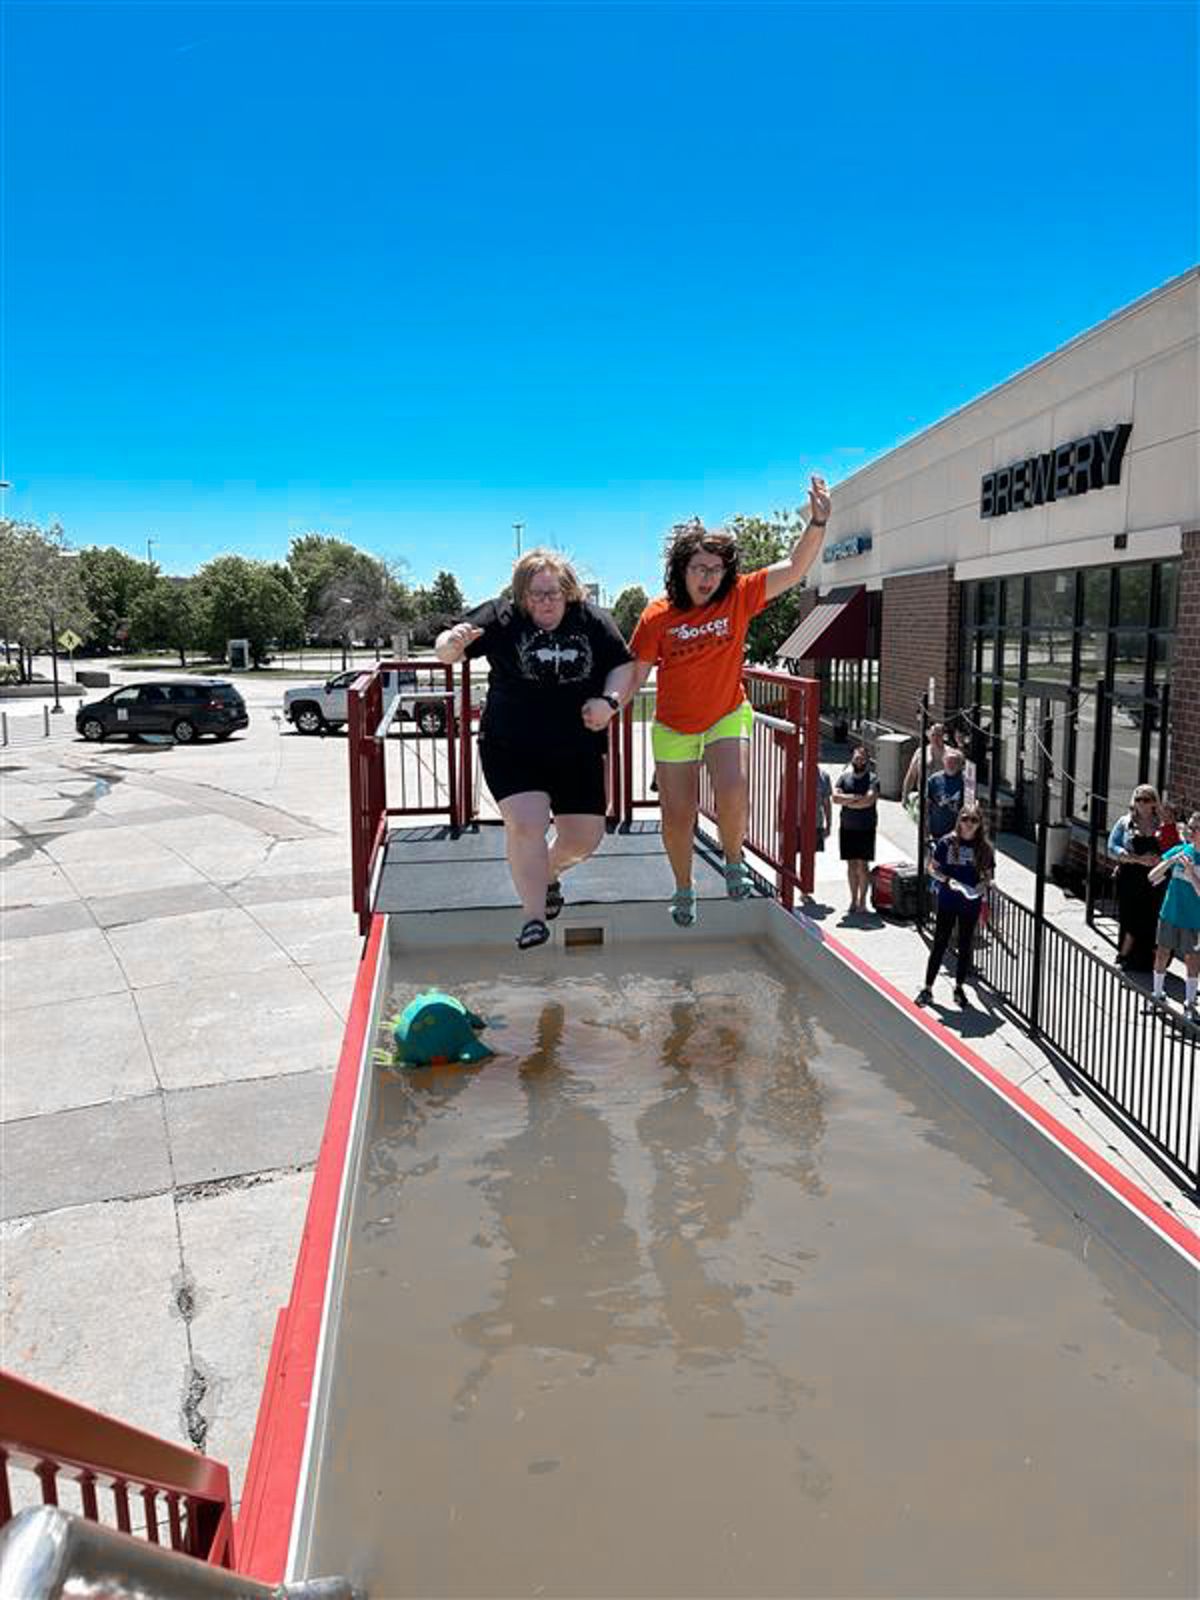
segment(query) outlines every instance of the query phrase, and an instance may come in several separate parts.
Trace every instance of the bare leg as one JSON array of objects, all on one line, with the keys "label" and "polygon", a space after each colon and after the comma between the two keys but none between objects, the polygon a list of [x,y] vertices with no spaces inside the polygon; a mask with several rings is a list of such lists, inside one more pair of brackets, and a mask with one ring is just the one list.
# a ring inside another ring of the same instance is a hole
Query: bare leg
[{"label": "bare leg", "polygon": [[549,850],[549,878],[556,881],[566,871],[593,854],[604,836],[605,822],[604,817],[585,814],[568,814],[555,817],[555,834]]},{"label": "bare leg", "polygon": [[549,880],[549,855],[546,837],[550,821],[549,795],[542,792],[533,791],[512,795],[499,802],[499,809],[504,820],[506,850],[514,885],[522,903],[525,919],[544,919],[547,884]]},{"label": "bare leg", "polygon": [[664,846],[679,890],[690,887],[692,882],[693,837],[698,809],[699,787],[698,762],[662,762],[656,767],[662,818]]},{"label": "bare leg", "polygon": [[714,789],[718,826],[725,860],[730,863],[741,862],[747,826],[748,802],[749,743],[744,739],[731,737],[714,742],[705,749],[704,760]]}]

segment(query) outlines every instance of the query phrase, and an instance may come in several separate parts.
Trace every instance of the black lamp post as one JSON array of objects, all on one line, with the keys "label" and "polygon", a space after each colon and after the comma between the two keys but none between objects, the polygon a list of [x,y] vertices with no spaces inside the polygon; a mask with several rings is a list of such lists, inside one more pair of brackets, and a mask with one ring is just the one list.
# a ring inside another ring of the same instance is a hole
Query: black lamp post
[{"label": "black lamp post", "polygon": [[60,702],[58,666],[57,639],[57,629],[53,609],[49,613],[51,639],[51,650],[53,669],[54,695],[54,703],[50,710],[54,713],[61,713],[63,708]]},{"label": "black lamp post", "polygon": [[[51,709],[52,713],[62,713],[63,708],[60,702],[60,693],[58,663],[57,623],[54,612],[54,606],[57,602],[51,601],[48,607],[48,615],[50,626],[52,663],[54,690],[54,703]],[[58,550],[58,559],[73,560],[78,556],[78,552]]]}]

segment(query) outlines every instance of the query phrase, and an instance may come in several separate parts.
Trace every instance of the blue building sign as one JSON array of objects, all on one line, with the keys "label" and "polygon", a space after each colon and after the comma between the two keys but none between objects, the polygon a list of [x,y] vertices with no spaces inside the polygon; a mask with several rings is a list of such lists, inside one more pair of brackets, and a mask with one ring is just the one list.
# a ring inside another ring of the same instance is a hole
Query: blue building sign
[{"label": "blue building sign", "polygon": [[829,544],[824,548],[823,557],[826,562],[833,562],[862,555],[872,549],[872,535],[868,533],[853,535]]}]

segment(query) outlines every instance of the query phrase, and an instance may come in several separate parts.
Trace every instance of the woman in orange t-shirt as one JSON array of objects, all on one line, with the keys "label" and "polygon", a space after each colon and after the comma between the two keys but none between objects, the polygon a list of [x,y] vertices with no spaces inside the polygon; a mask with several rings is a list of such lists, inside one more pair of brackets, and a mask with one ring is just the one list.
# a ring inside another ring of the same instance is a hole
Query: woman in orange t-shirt
[{"label": "woman in orange t-shirt", "polygon": [[815,560],[832,501],[822,477],[811,477],[808,524],[786,560],[741,576],[736,538],[722,530],[708,531],[698,519],[675,528],[665,556],[665,594],[646,606],[631,640],[639,686],[658,667],[656,716],[652,733],[665,848],[677,883],[670,910],[677,925],[688,927],[696,922],[696,896],[692,881],[692,843],[699,802],[699,764],[703,761],[713,783],[728,896],[744,900],[752,890],[751,875],[742,858],[748,811],[748,775],[752,712],[742,684],[746,632],[754,616],[772,600],[799,582]]}]

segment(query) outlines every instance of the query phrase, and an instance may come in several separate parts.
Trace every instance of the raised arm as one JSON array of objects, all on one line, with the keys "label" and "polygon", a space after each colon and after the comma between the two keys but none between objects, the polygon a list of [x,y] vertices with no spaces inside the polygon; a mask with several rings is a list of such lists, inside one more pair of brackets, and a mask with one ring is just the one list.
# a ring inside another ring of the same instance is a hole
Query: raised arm
[{"label": "raised arm", "polygon": [[766,595],[768,600],[772,600],[800,582],[815,562],[820,552],[822,535],[830,514],[831,498],[824,479],[815,473],[811,479],[809,495],[808,520],[803,532],[794,543],[788,559],[766,567]]}]

